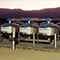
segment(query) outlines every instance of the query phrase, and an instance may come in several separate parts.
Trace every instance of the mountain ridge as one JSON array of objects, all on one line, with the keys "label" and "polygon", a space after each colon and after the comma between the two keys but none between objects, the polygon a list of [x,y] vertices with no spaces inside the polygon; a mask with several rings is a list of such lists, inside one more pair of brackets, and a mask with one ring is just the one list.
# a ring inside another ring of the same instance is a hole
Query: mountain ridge
[{"label": "mountain ridge", "polygon": [[56,8],[48,8],[40,10],[27,10],[27,11],[20,9],[8,9],[0,8],[0,18],[14,18],[27,17],[35,17],[39,18],[43,17],[41,18],[47,17],[60,18],[60,7]]}]

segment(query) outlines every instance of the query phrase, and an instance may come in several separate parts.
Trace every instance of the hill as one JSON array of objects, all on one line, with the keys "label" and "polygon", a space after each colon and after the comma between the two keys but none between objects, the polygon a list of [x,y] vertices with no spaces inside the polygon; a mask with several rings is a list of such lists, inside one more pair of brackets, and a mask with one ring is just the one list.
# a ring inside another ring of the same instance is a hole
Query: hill
[{"label": "hill", "polygon": [[39,10],[37,10],[25,11],[21,9],[6,9],[0,8],[0,18],[14,18],[27,17],[36,17],[40,18],[47,17],[60,18],[60,7],[56,8],[51,8]]}]

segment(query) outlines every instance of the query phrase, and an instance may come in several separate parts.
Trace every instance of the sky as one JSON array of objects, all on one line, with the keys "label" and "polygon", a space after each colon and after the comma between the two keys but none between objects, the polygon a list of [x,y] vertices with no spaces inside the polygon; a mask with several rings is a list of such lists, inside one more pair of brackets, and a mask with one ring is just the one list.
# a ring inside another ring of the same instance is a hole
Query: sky
[{"label": "sky", "polygon": [[46,8],[53,8],[60,7],[60,0],[0,0],[0,8],[6,8],[13,9],[17,9],[30,10],[38,10]]}]

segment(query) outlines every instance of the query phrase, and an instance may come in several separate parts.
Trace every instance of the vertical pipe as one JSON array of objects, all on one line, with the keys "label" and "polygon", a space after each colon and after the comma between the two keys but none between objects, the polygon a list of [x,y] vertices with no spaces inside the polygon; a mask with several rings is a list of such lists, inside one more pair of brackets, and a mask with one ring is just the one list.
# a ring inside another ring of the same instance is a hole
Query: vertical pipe
[{"label": "vertical pipe", "polygon": [[11,39],[11,35],[9,35],[9,41]]},{"label": "vertical pipe", "polygon": [[0,34],[0,43],[2,40],[1,31]]},{"label": "vertical pipe", "polygon": [[11,21],[8,22],[11,23]]},{"label": "vertical pipe", "polygon": [[35,33],[33,33],[33,46],[35,46]]},{"label": "vertical pipe", "polygon": [[20,26],[19,24],[18,35],[18,42],[20,42]]},{"label": "vertical pipe", "polygon": [[0,42],[2,42],[3,38],[2,39],[1,27],[0,25]]},{"label": "vertical pipe", "polygon": [[50,38],[48,38],[48,41],[50,41]]},{"label": "vertical pipe", "polygon": [[38,32],[37,34],[37,45],[38,43]]},{"label": "vertical pipe", "polygon": [[12,50],[15,50],[15,42],[16,41],[12,40]]},{"label": "vertical pipe", "polygon": [[57,40],[56,42],[57,38],[56,33],[54,35],[54,48],[58,47],[57,46],[57,42],[56,44]]},{"label": "vertical pipe", "polygon": [[12,46],[12,50],[15,50],[15,40],[14,42],[15,34],[15,28],[13,28],[13,32],[12,35],[13,33],[12,37],[13,35]]},{"label": "vertical pipe", "polygon": [[1,25],[0,27],[0,43],[1,41]]},{"label": "vertical pipe", "polygon": [[28,21],[28,24],[30,24],[30,21]]},{"label": "vertical pipe", "polygon": [[15,38],[15,28],[13,28],[13,38]]}]

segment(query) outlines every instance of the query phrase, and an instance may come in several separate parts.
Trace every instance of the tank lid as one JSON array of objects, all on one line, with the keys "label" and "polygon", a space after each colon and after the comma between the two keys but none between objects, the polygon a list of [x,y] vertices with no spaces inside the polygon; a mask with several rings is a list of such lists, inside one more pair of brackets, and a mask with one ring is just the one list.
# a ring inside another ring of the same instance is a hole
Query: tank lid
[{"label": "tank lid", "polygon": [[50,21],[50,18],[46,18],[46,21]]},{"label": "tank lid", "polygon": [[49,24],[46,23],[42,26],[47,26]]},{"label": "tank lid", "polygon": [[7,21],[11,21],[10,17],[9,19],[8,17]]},{"label": "tank lid", "polygon": [[31,25],[38,27],[38,23],[34,22],[32,22]]},{"label": "tank lid", "polygon": [[51,22],[50,24],[45,23],[39,26],[42,27],[46,27],[44,26],[55,28],[59,28],[59,26],[58,25]]},{"label": "tank lid", "polygon": [[23,24],[24,26],[28,24],[26,23]]},{"label": "tank lid", "polygon": [[4,23],[4,25],[7,25],[9,23]]},{"label": "tank lid", "polygon": [[31,19],[29,18],[27,18],[26,21],[31,21]]}]

